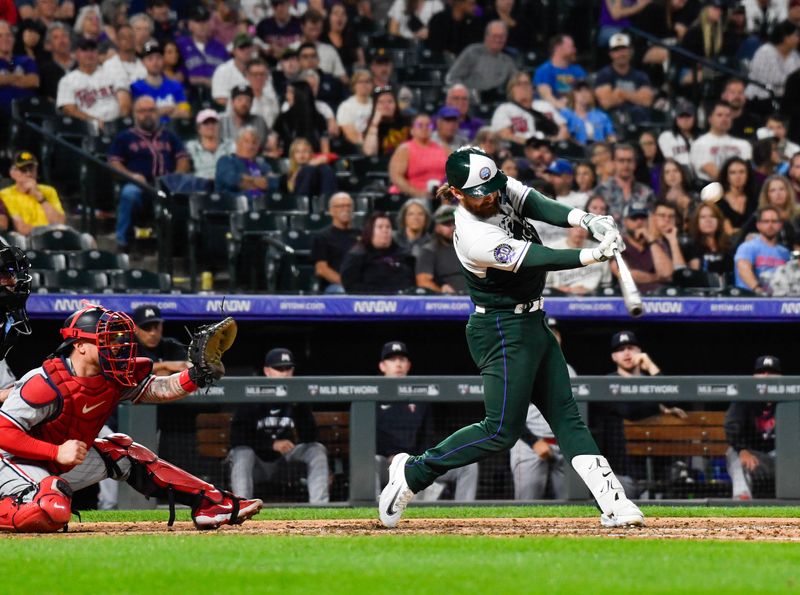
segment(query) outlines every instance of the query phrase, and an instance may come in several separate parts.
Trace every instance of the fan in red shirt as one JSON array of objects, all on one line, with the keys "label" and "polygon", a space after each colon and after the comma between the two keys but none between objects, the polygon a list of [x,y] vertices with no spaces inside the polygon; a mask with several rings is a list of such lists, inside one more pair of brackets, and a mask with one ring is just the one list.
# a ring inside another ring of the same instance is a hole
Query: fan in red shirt
[{"label": "fan in red shirt", "polygon": [[194,523],[198,529],[214,529],[224,524],[238,524],[258,513],[262,505],[260,499],[244,500],[221,490],[160,459],[152,452],[123,434],[113,434],[97,439],[98,432],[119,402],[160,403],[181,399],[223,375],[222,368],[211,379],[197,365],[169,376],[152,375],[152,360],[138,357],[133,322],[125,313],[87,304],[66,320],[61,330],[64,341],[41,366],[29,372],[16,384],[0,410],[0,530],[23,532],[55,532],[65,527],[71,516],[71,492],[94,484],[108,477],[129,483],[133,488],[149,497],[166,498],[171,504],[170,525],[174,519],[174,501],[190,506]]}]

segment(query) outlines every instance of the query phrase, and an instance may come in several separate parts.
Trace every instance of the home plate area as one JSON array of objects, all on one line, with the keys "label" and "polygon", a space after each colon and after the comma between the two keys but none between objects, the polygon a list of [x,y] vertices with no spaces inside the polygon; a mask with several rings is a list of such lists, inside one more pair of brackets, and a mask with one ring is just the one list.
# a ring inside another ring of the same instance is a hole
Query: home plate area
[{"label": "home plate area", "polygon": [[216,531],[206,532],[197,531],[190,522],[178,522],[170,529],[165,522],[76,522],[70,524],[68,532],[55,534],[54,537],[70,538],[97,535],[188,533],[209,537],[217,533],[260,534],[268,535],[343,536],[354,535],[377,536],[442,535],[543,537],[594,537],[648,539],[691,539],[744,540],[800,542],[800,518],[698,518],[648,517],[644,528],[603,529],[597,518],[501,518],[439,519],[404,519],[396,529],[387,530],[376,520],[295,520],[289,521],[251,520],[239,526],[225,526]]}]

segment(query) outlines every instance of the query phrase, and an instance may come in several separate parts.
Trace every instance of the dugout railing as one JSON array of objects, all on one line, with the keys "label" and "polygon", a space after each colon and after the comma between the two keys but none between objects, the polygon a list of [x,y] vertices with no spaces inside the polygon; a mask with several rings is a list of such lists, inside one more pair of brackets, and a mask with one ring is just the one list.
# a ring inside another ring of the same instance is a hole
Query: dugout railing
[{"label": "dugout railing", "polygon": [[[378,404],[394,402],[473,403],[483,401],[483,386],[479,376],[447,377],[424,376],[400,378],[361,377],[311,377],[270,379],[262,377],[233,377],[225,379],[209,390],[163,407],[185,408],[189,419],[192,405],[220,405],[232,407],[240,403],[279,403],[340,404],[349,410],[349,503],[355,505],[372,505],[375,497],[375,468],[376,408]],[[585,420],[590,402],[669,402],[713,404],[722,407],[733,401],[776,402],[776,466],[775,495],[778,500],[800,500],[800,376],[773,377],[732,376],[652,377],[629,378],[606,376],[586,376],[573,379],[573,393]],[[119,411],[119,430],[133,436],[137,441],[154,450],[158,449],[157,406],[123,404]],[[148,501],[123,485],[120,494],[120,508],[149,508],[157,506],[154,501]],[[579,501],[589,498],[585,488],[570,468],[567,481],[567,499]]]}]

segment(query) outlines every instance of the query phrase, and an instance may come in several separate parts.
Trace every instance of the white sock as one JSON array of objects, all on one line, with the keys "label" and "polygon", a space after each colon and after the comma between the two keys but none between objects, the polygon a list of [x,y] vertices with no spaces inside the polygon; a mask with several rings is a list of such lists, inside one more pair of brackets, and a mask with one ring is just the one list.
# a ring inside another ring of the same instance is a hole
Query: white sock
[{"label": "white sock", "polygon": [[604,514],[609,515],[613,512],[616,502],[628,499],[621,484],[614,474],[606,458],[600,455],[577,455],[570,461],[573,467],[589,489]]}]

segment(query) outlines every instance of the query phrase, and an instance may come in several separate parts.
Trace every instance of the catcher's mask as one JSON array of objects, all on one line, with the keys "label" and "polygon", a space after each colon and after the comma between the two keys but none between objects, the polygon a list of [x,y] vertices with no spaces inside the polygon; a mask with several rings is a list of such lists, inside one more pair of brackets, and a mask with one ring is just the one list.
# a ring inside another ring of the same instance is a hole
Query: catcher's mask
[{"label": "catcher's mask", "polygon": [[31,331],[29,318],[26,308],[26,303],[31,291],[31,284],[32,278],[29,273],[30,265],[28,258],[23,251],[16,247],[0,245],[0,311],[5,319],[0,319],[0,360],[4,359],[20,335],[30,335]]},{"label": "catcher's mask", "polygon": [[100,306],[87,304],[87,306],[68,317],[60,331],[64,340],[54,353],[67,356],[71,351],[74,343],[80,339],[91,340],[97,347],[101,372],[107,379],[112,379],[125,386],[133,386],[137,384],[134,375],[134,361],[137,355],[137,344],[134,332],[135,325],[130,317],[123,312],[111,311]]},{"label": "catcher's mask", "polygon": [[506,187],[508,177],[497,167],[494,160],[481,149],[477,147],[465,146],[451,153],[446,162],[446,173],[448,184],[460,190],[465,194],[474,198],[482,198]]}]

